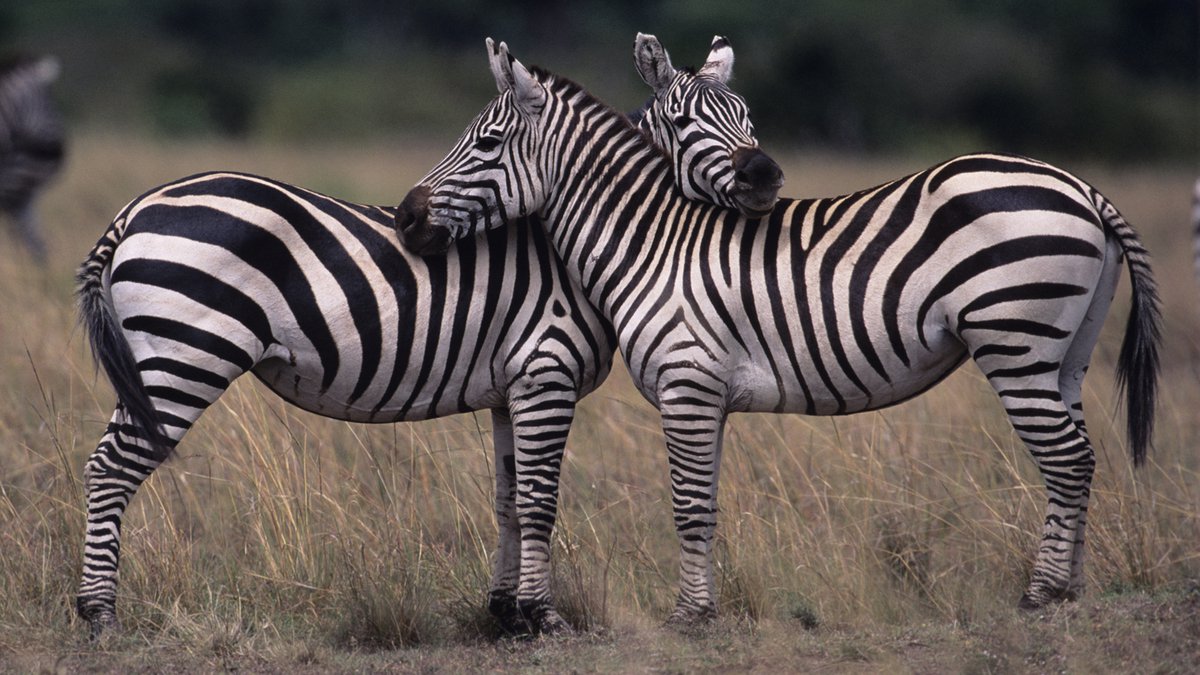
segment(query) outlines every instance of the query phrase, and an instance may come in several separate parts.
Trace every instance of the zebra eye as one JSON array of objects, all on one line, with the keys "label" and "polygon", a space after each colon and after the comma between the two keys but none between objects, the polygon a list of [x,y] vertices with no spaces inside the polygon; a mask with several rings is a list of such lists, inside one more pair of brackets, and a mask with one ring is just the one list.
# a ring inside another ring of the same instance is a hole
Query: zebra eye
[{"label": "zebra eye", "polygon": [[491,152],[497,149],[502,144],[502,140],[493,136],[483,136],[476,140],[475,144],[475,148],[483,152]]},{"label": "zebra eye", "polygon": [[673,122],[676,127],[681,128],[685,127],[692,122],[692,118],[685,114],[680,114],[673,117]]}]

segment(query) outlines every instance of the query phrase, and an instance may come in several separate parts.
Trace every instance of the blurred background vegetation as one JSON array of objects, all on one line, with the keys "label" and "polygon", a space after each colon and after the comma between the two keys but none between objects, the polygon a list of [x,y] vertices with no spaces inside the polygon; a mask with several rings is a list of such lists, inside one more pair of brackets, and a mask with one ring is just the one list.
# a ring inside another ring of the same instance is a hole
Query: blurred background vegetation
[{"label": "blurred background vegetation", "polygon": [[648,93],[633,71],[631,49],[635,31],[655,33],[664,41],[676,65],[700,65],[712,34],[729,35],[736,49],[735,88],[748,98],[764,146],[866,153],[946,154],[983,149],[1104,162],[1196,162],[1200,154],[1200,5],[1194,0],[908,0],[887,3],[864,0],[810,0],[801,4],[754,0],[583,0],[575,3],[457,0],[41,0],[0,5],[0,52],[57,53],[65,66],[57,92],[74,127],[158,134],[163,137],[214,136],[286,142],[358,140],[418,135],[454,135],[494,92],[482,49],[484,36],[507,40],[521,60],[573,77],[618,108],[635,108]]}]

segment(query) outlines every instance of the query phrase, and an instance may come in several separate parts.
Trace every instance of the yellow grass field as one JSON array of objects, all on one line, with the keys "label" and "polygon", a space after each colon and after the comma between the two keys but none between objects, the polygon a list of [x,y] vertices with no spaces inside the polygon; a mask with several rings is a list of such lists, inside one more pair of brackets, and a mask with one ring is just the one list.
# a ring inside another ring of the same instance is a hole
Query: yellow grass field
[{"label": "yellow grass field", "polygon": [[[580,635],[559,639],[499,640],[483,608],[494,536],[489,415],[465,415],[419,424],[367,426],[329,420],[289,407],[251,378],[242,378],[209,412],[135,498],[126,517],[118,610],[125,630],[92,644],[73,610],[84,528],[81,470],[111,414],[114,394],[93,365],[74,315],[73,269],[124,203],[159,183],[202,170],[238,168],[363,202],[394,203],[449,146],[451,139],[386,141],[372,146],[300,148],[224,143],[169,143],[91,133],[73,139],[67,169],[40,204],[52,260],[40,268],[0,229],[0,639],[0,670],[285,671],[401,670],[650,671],[1189,672],[1200,663],[1200,300],[1191,270],[1189,213],[1193,173],[1176,169],[1064,166],[1093,183],[1119,206],[1153,252],[1164,301],[1165,355],[1155,447],[1144,470],[1132,471],[1112,374],[1128,308],[1128,278],[1123,281],[1085,387],[1085,407],[1099,459],[1089,518],[1088,596],[1031,616],[1014,609],[1031,567],[1045,501],[1038,474],[982,377],[971,363],[925,396],[886,411],[839,418],[741,415],[729,424],[720,498],[718,569],[722,619],[684,634],[660,627],[674,600],[677,563],[662,442],[654,409],[634,392],[621,366],[581,407],[568,449],[555,549],[558,600]],[[785,195],[814,196],[850,192],[925,167],[923,160],[864,160],[776,153],[788,177]]]}]

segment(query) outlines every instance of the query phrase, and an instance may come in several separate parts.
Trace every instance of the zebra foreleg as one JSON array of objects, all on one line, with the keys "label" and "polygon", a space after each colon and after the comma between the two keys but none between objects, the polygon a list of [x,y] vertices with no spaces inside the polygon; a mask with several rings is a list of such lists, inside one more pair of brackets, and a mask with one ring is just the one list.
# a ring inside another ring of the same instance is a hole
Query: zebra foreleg
[{"label": "zebra foreleg", "polygon": [[560,470],[570,426],[573,420],[576,390],[573,384],[555,383],[540,387],[530,395],[510,404],[514,446],[513,461],[516,486],[516,513],[520,531],[520,573],[517,594],[517,609],[524,622],[532,631],[543,634],[566,633],[574,631],[554,607],[551,588],[552,570],[550,563],[553,528],[556,520]]},{"label": "zebra foreleg", "polygon": [[668,453],[674,522],[681,549],[680,566],[680,588],[675,607],[667,620],[668,625],[692,625],[712,619],[717,615],[717,601],[714,577],[713,551],[717,514],[717,491],[723,442],[724,413],[710,410],[678,409],[665,405],[661,409]]},{"label": "zebra foreleg", "polygon": [[91,637],[96,638],[104,631],[119,627],[115,609],[120,551],[120,531],[124,512],[139,487],[163,461],[144,446],[122,407],[118,406],[97,448],[88,459],[84,469],[87,512],[87,527],[84,546],[82,579],[76,601],[77,612],[89,625]]},{"label": "zebra foreleg", "polygon": [[521,620],[517,607],[517,591],[520,575],[521,545],[520,529],[516,509],[516,484],[513,430],[511,419],[505,409],[493,409],[492,414],[495,461],[495,512],[497,520],[499,539],[493,564],[493,574],[489,591],[488,610],[508,633],[521,633]]}]

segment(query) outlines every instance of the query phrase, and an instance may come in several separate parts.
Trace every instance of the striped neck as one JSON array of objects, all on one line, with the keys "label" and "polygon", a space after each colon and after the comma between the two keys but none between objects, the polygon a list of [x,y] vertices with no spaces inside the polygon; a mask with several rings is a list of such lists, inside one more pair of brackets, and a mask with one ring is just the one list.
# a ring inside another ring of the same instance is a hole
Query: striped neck
[{"label": "striped neck", "polygon": [[548,188],[547,202],[539,215],[568,271],[595,306],[612,319],[631,292],[628,286],[637,280],[630,272],[640,265],[674,266],[688,239],[697,236],[702,227],[684,227],[683,223],[708,223],[716,219],[739,219],[738,212],[687,199],[675,184],[671,164],[665,153],[628,122],[627,117],[606,105],[574,82],[548,74],[540,74],[554,102],[546,108],[555,111],[555,118],[547,121],[548,128],[566,130],[547,146]]}]

